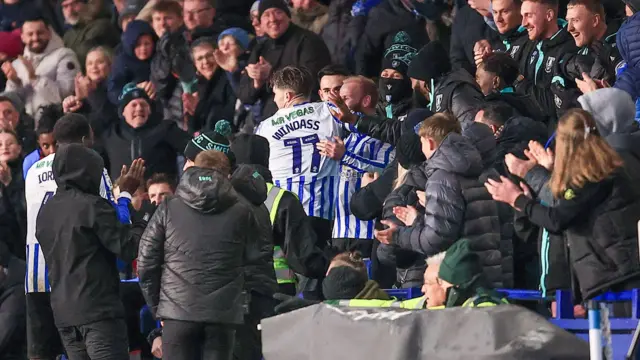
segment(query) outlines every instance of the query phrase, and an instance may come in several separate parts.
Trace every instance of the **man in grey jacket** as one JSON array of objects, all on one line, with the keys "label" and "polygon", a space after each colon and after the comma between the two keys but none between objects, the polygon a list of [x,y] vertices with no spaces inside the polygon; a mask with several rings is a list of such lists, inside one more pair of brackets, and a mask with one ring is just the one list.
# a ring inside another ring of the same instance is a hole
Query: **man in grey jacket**
[{"label": "man in grey jacket", "polygon": [[479,254],[485,275],[492,286],[502,287],[502,255],[500,250],[501,230],[497,206],[478,179],[482,172],[482,159],[477,149],[466,139],[462,136],[460,123],[450,114],[440,113],[427,118],[420,126],[419,132],[423,152],[428,161],[421,165],[427,177],[424,196],[419,200],[424,209],[424,216],[420,217],[416,209],[409,207],[396,207],[393,212],[406,226],[400,227],[389,221],[381,221],[388,229],[376,231],[376,239],[385,244],[395,244],[404,249],[415,251],[427,257],[445,251],[460,238],[469,238],[471,250]]}]

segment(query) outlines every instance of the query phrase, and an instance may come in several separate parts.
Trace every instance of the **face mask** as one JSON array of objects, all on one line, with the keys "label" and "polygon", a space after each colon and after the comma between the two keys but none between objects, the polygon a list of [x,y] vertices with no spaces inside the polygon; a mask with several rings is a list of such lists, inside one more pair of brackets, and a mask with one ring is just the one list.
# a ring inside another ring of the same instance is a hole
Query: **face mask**
[{"label": "face mask", "polygon": [[379,83],[379,92],[382,100],[388,103],[397,103],[410,97],[412,92],[411,83],[404,79],[380,78]]}]

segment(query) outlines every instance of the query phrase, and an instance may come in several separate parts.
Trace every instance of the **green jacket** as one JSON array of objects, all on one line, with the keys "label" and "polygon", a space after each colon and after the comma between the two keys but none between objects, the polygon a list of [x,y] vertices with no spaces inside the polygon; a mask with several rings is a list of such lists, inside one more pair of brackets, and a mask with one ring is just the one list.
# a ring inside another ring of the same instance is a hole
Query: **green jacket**
[{"label": "green jacket", "polygon": [[85,61],[87,53],[93,48],[97,46],[104,46],[112,49],[116,47],[120,41],[120,31],[114,27],[108,19],[101,18],[86,23],[80,23],[69,28],[64,34],[63,39],[65,47],[72,49],[78,56],[83,71],[85,67]]}]

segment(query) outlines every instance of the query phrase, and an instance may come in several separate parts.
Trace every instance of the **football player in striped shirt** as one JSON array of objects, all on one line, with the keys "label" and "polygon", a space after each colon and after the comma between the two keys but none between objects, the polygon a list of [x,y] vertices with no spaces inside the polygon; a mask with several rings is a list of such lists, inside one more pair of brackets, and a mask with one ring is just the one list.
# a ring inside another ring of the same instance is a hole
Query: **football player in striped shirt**
[{"label": "football player in striped shirt", "polygon": [[320,141],[342,136],[343,124],[333,116],[327,103],[323,102],[310,103],[310,98],[314,82],[313,76],[305,69],[288,66],[274,72],[271,80],[274,94],[274,99],[279,109],[273,116],[261,122],[256,129],[256,134],[266,138],[269,142],[270,151],[269,168],[272,173],[275,185],[296,194],[310,218],[320,241],[328,241],[331,236],[331,227],[334,216],[334,204],[337,193],[339,162],[322,155],[316,146]]},{"label": "football player in striped shirt", "polygon": [[[37,217],[42,205],[56,193],[57,186],[51,170],[55,152],[33,164],[27,173],[25,181],[25,191],[27,210],[27,231],[26,258],[27,268],[25,282],[27,313],[27,331],[28,355],[30,359],[54,359],[64,351],[54,320],[50,302],[50,296],[51,286],[48,279],[48,271],[43,254],[35,235]],[[64,116],[57,121],[54,127],[53,133],[58,145],[72,143],[78,143],[91,146],[93,138],[92,130],[88,121],[84,116],[72,113]],[[117,208],[118,216],[121,222],[129,222],[129,206],[131,195],[126,192],[121,192],[118,201]],[[104,169],[100,189],[101,196],[114,203],[111,180]]]},{"label": "football player in striped shirt", "polygon": [[[366,257],[371,257],[375,220],[365,221],[358,219],[351,213],[350,202],[351,196],[362,187],[362,177],[368,173],[381,173],[394,158],[395,154],[393,146],[363,134],[352,132],[343,141],[339,138],[321,141],[317,146],[324,155],[340,161],[340,176],[336,201],[336,215],[333,227],[332,245],[340,251],[358,250]],[[324,99],[333,102],[339,109],[338,117],[355,119],[356,117],[345,117],[341,115],[347,113],[371,114],[375,113],[378,97],[377,85],[369,79],[359,76],[344,78],[338,94],[330,93]]]}]

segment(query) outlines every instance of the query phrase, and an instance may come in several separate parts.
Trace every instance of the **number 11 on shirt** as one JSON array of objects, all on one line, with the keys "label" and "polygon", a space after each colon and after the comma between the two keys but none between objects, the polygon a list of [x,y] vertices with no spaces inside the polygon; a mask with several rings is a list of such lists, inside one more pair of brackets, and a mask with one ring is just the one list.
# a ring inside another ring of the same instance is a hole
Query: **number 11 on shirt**
[{"label": "number 11 on shirt", "polygon": [[318,173],[319,171],[321,155],[320,157],[320,151],[316,148],[316,144],[319,142],[319,138],[317,134],[307,136],[298,138],[293,138],[284,140],[284,145],[292,148],[293,162],[292,166],[292,170],[293,174],[297,174],[301,173],[302,161],[302,144],[307,145],[308,144],[312,145],[313,152],[311,162],[311,166],[310,173]]}]

